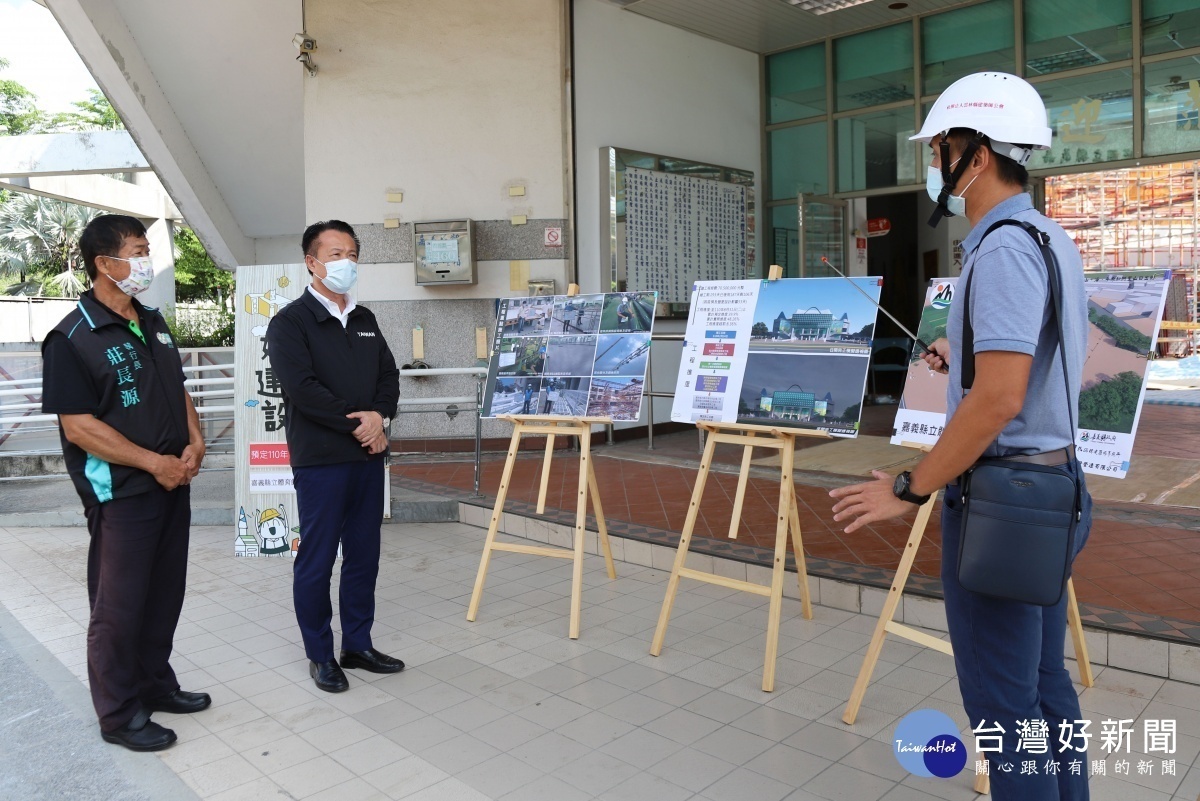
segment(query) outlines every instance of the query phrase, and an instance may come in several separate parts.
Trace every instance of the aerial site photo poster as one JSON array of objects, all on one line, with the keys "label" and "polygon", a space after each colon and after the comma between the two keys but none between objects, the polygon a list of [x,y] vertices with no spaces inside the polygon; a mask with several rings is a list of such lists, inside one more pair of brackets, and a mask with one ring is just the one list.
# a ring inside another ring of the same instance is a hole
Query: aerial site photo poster
[{"label": "aerial site photo poster", "polygon": [[[1089,336],[1081,383],[1076,451],[1085,472],[1123,479],[1128,472],[1133,443],[1144,397],[1149,354],[1157,338],[1170,277],[1170,270],[1134,270],[1085,274],[1085,290],[1088,297]],[[911,359],[891,441],[896,444],[934,444],[944,425],[948,377],[930,371],[916,353]],[[943,337],[957,279],[934,279],[927,292],[918,335],[925,343]]]},{"label": "aerial site photo poster", "polygon": [[517,298],[500,300],[482,416],[490,418],[508,414],[606,417],[618,421],[634,421],[639,418],[656,302],[655,292],[626,292],[590,295]]},{"label": "aerial site photo poster", "polygon": [[882,280],[874,276],[846,279],[840,277],[760,281],[698,282],[694,288],[671,420],[681,422],[716,421],[803,428],[824,431],[839,437],[857,437],[877,311],[869,298],[878,301]]}]

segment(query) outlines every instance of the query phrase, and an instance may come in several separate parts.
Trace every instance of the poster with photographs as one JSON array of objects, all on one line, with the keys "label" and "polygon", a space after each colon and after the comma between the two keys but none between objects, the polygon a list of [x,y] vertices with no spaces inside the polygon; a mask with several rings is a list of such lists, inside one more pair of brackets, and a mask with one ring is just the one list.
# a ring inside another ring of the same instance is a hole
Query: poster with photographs
[{"label": "poster with photographs", "polygon": [[[1157,339],[1171,274],[1169,270],[1136,270],[1086,274],[1084,286],[1088,299],[1089,337],[1081,384],[1076,452],[1085,472],[1119,478],[1126,477],[1145,393],[1149,352]],[[918,355],[912,357],[891,441],[896,444],[934,444],[946,422],[948,377],[930,371]],[[930,343],[946,335],[946,325],[957,279],[934,279],[927,291],[918,337]]]},{"label": "poster with photographs", "polygon": [[617,421],[635,421],[639,418],[657,297],[655,292],[627,292],[604,294],[503,299],[500,303],[482,415],[488,418],[511,414],[527,415],[607,417]]},{"label": "poster with photographs", "polygon": [[824,431],[839,437],[857,437],[877,311],[868,298],[879,300],[882,279],[875,277],[842,278],[838,277],[763,281],[699,282],[694,289],[671,420],[682,422],[713,421],[798,427]]}]

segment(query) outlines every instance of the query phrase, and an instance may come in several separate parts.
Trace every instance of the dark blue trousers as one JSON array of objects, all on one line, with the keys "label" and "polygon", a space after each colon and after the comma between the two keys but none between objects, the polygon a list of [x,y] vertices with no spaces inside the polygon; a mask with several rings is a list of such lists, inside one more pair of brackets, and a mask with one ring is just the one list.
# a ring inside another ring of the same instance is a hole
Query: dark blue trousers
[{"label": "dark blue trousers", "polygon": [[372,648],[371,632],[375,608],[375,591],[379,560],[385,472],[382,458],[372,458],[366,461],[293,468],[299,515],[301,541],[294,563],[293,597],[296,615],[308,658],[316,663],[334,660],[330,583],[339,543],[343,546],[339,601],[343,649],[355,652]]},{"label": "dark blue trousers", "polygon": [[[1064,664],[1067,594],[1052,608],[983,596],[964,589],[956,579],[961,527],[961,496],[957,484],[946,487],[942,516],[942,580],[949,631],[964,707],[972,728],[994,729],[997,722],[1004,730],[1001,753],[986,753],[990,764],[991,794],[994,801],[1088,801],[1088,754],[1072,749],[1060,752],[1060,721],[1073,722],[1082,719],[1078,696]],[[1025,746],[1019,751],[1020,722],[1046,721],[1049,747],[1046,754],[1030,754]],[[1091,497],[1085,491],[1083,516],[1076,534],[1076,554],[1083,548],[1091,529]],[[1035,760],[1037,773],[1022,775],[1023,762]],[[1057,775],[1045,769],[1047,760],[1059,762]],[[1098,738],[1099,721],[1093,721],[1086,731]],[[969,771],[984,754],[978,754],[966,764]],[[1071,771],[1071,761],[1080,761],[1078,776]],[[1072,746],[1086,746],[1086,741],[1075,737]],[[974,744],[968,739],[968,754],[974,753]],[[989,734],[983,734],[983,745],[990,745]]]}]

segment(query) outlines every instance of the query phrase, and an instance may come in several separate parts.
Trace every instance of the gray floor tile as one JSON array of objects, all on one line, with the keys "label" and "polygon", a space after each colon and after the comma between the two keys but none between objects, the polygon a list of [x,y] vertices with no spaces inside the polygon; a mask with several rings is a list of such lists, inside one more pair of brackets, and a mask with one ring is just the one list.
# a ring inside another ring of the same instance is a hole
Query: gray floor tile
[{"label": "gray floor tile", "polygon": [[518,715],[532,722],[550,729],[555,729],[592,711],[587,707],[559,696],[552,696],[517,711]]},{"label": "gray floor tile", "polygon": [[389,739],[414,753],[421,748],[426,748],[458,736],[463,733],[450,725],[439,720],[434,716],[426,716],[391,730],[385,733]]},{"label": "gray floor tile", "polygon": [[615,702],[604,707],[600,710],[606,714],[636,726],[641,726],[654,720],[671,711],[674,707],[665,703],[637,693],[633,693],[622,698]]},{"label": "gray floor tile", "polygon": [[563,691],[558,694],[562,697],[593,709],[600,709],[621,699],[631,694],[631,691],[602,679],[592,679]]},{"label": "gray floor tile", "polygon": [[763,737],[728,725],[696,741],[691,747],[741,766],[767,750],[775,743]]},{"label": "gray floor tile", "polygon": [[729,762],[692,748],[683,748],[647,769],[649,773],[660,777],[675,785],[683,787],[697,794],[737,767]]},{"label": "gray floor tile", "polygon": [[803,786],[804,790],[834,801],[876,801],[895,786],[896,783],[844,765],[834,764]]},{"label": "gray floor tile", "polygon": [[544,776],[503,796],[499,801],[585,801],[592,796],[552,776]]},{"label": "gray floor tile", "polygon": [[503,751],[508,751],[518,746],[547,733],[548,729],[514,714],[511,714],[475,729],[469,733],[486,743]]},{"label": "gray floor tile", "polygon": [[864,743],[867,738],[814,722],[785,740],[785,744],[834,761],[841,759]]},{"label": "gray floor tile", "polygon": [[722,727],[720,722],[685,709],[676,709],[645,725],[645,729],[673,740],[683,745],[689,745]]},{"label": "gray floor tile", "polygon": [[675,676],[671,676],[656,684],[646,688],[641,692],[644,695],[675,706],[683,706],[711,692],[711,688],[705,685]]},{"label": "gray floor tile", "polygon": [[556,771],[554,776],[591,795],[604,798],[608,790],[640,773],[639,769],[614,757],[598,751],[594,751]]},{"label": "gray floor tile", "polygon": [[820,757],[783,744],[776,744],[758,756],[746,763],[744,767],[795,788],[803,786],[831,764],[831,760]]},{"label": "gray floor tile", "polygon": [[467,734],[463,734],[426,749],[417,749],[417,754],[438,768],[453,776],[465,770],[499,755],[500,750]]},{"label": "gray floor tile", "polygon": [[740,718],[759,707],[759,703],[752,702],[721,691],[714,691],[687,704],[684,708],[722,723],[729,723]]},{"label": "gray floor tile", "polygon": [[694,796],[691,791],[670,783],[666,780],[648,773],[639,773],[616,786],[611,788],[604,793],[604,801],[684,801]]},{"label": "gray floor tile", "polygon": [[682,748],[679,744],[669,739],[642,729],[636,729],[603,746],[601,750],[608,754],[642,769],[646,769],[660,762]]},{"label": "gray floor tile", "polygon": [[745,715],[731,722],[733,726],[779,742],[783,741],[809,724],[811,720],[765,706],[760,706]]},{"label": "gray floor tile", "polygon": [[[555,665],[538,672],[527,677],[524,680],[551,693],[558,693],[589,680],[593,677],[587,673],[573,668],[564,663]],[[574,657],[571,662],[582,657]]]},{"label": "gray floor tile", "polygon": [[441,720],[464,732],[469,732],[480,727],[506,716],[506,711],[475,696],[466,701],[438,712],[437,717]]},{"label": "gray floor tile", "polygon": [[462,781],[491,798],[499,798],[539,779],[545,775],[539,770],[508,754],[501,754],[455,775]]},{"label": "gray floor tile", "polygon": [[794,787],[745,768],[737,768],[704,790],[703,797],[716,801],[779,801],[793,791]]},{"label": "gray floor tile", "polygon": [[530,765],[546,772],[553,772],[591,752],[590,748],[557,732],[549,732],[514,748],[510,749],[509,753]]},{"label": "gray floor tile", "polygon": [[604,674],[604,680],[631,691],[638,691],[668,678],[669,674],[634,663],[629,663]]},{"label": "gray floor tile", "polygon": [[635,729],[633,725],[609,716],[601,712],[592,712],[559,727],[556,731],[592,748],[599,748],[616,739],[629,733]]}]

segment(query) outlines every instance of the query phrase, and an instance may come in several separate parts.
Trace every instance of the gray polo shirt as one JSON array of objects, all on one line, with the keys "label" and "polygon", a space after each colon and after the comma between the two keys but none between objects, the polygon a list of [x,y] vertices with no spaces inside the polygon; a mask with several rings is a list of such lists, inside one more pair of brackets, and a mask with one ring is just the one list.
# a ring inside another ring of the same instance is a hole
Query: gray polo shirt
[{"label": "gray polo shirt", "polygon": [[[1022,228],[1007,225],[982,238],[992,223],[1009,218],[1031,223],[1051,236],[1051,246],[1059,265],[1063,295],[1063,322],[1070,387],[1071,412],[1077,422],[1079,390],[1088,337],[1087,297],[1084,288],[1081,256],[1073,241],[1059,225],[1033,209],[1029,194],[1019,194],[997,205],[973,227],[963,244],[964,260],[963,276],[958,285],[960,293],[971,275],[971,316],[974,329],[976,354],[991,351],[1019,352],[1033,356],[1029,385],[1022,410],[984,455],[1032,454],[1055,450],[1075,443],[1067,412],[1068,394],[1064,389],[1062,370],[1058,356],[1058,331],[1049,314],[1049,289],[1045,263],[1033,238]],[[963,351],[963,298],[961,294],[951,306],[947,331],[951,352],[947,419],[953,416],[962,397],[960,357]],[[976,382],[980,378],[977,359]]]}]

